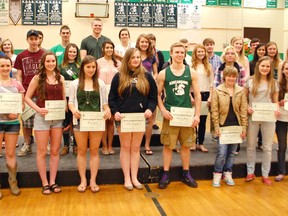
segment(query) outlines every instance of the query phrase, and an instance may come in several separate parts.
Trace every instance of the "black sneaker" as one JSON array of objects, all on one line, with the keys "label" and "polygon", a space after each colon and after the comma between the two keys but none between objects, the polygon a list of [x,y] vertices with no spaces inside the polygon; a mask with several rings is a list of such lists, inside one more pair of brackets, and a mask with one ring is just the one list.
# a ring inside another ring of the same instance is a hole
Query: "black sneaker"
[{"label": "black sneaker", "polygon": [[190,187],[197,188],[198,186],[197,182],[192,178],[190,174],[188,174],[184,176],[183,177],[181,180],[182,182]]},{"label": "black sneaker", "polygon": [[157,124],[153,124],[152,128],[155,130],[158,130],[159,128],[159,126]]},{"label": "black sneaker", "polygon": [[34,136],[32,134],[30,137],[30,144],[33,144],[34,142]]},{"label": "black sneaker", "polygon": [[170,184],[170,180],[168,174],[163,174],[161,179],[158,184],[158,188],[160,189],[164,189],[168,187],[167,186]]}]

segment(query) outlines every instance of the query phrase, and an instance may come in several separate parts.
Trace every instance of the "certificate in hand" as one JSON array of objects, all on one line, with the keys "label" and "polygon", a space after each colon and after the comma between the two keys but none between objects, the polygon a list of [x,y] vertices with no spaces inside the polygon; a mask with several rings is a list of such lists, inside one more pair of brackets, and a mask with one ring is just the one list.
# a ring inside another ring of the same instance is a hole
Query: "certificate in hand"
[{"label": "certificate in hand", "polygon": [[220,132],[219,143],[222,144],[235,144],[242,143],[242,139],[240,135],[242,134],[242,127],[240,126],[229,126],[225,127],[220,127]]},{"label": "certificate in hand", "polygon": [[206,116],[207,114],[208,116],[209,110],[207,105],[207,101],[203,101],[201,102],[201,106],[200,115]]},{"label": "certificate in hand", "polygon": [[145,130],[146,125],[146,121],[144,115],[144,113],[122,113],[123,118],[121,120],[121,132],[144,132]]},{"label": "certificate in hand", "polygon": [[173,118],[174,119],[170,120],[170,126],[188,127],[192,127],[194,117],[195,109],[196,108],[191,108],[175,107],[171,107],[171,109],[170,111]]},{"label": "certificate in hand", "polygon": [[20,93],[0,93],[0,112],[1,114],[18,113],[22,113],[22,94]]},{"label": "certificate in hand", "polygon": [[61,120],[65,119],[65,112],[66,104],[66,100],[46,100],[45,103],[45,108],[46,110],[47,108],[48,112],[45,116],[45,120]]},{"label": "certificate in hand", "polygon": [[30,118],[30,117],[36,113],[36,111],[30,107],[27,103],[25,103],[25,107],[24,112],[23,110],[21,117],[22,115],[22,120],[25,121]]},{"label": "certificate in hand", "polygon": [[82,110],[81,114],[80,123],[80,131],[105,131],[105,119],[103,118],[104,114],[103,112],[83,112]]},{"label": "certificate in hand", "polygon": [[288,93],[285,93],[284,98],[284,100],[288,100]]},{"label": "certificate in hand", "polygon": [[274,112],[277,108],[276,104],[274,103],[252,103],[252,108],[254,111],[252,115],[252,121],[257,121],[272,122],[276,122],[276,118]]},{"label": "certificate in hand", "polygon": [[72,81],[73,80],[65,80],[65,96],[68,97],[69,97],[69,88]]}]

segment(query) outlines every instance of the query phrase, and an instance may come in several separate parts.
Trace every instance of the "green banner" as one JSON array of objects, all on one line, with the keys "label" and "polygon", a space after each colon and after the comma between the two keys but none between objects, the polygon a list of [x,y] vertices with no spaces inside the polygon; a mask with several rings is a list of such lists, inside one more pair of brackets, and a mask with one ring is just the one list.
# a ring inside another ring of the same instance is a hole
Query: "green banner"
[{"label": "green banner", "polygon": [[155,1],[153,0],[142,0],[139,2],[148,3],[153,3]]},{"label": "green banner", "polygon": [[285,0],[285,8],[288,8],[288,0]]},{"label": "green banner", "polygon": [[156,0],[153,2],[158,3],[166,3],[166,0]]},{"label": "green banner", "polygon": [[277,8],[277,0],[267,0],[267,8]]},{"label": "green banner", "polygon": [[241,0],[231,0],[231,6],[240,7],[241,7],[242,3],[241,5]]},{"label": "green banner", "polygon": [[206,0],[206,5],[209,6],[217,6],[217,0]]},{"label": "green banner", "polygon": [[180,3],[180,0],[178,1],[179,0],[167,0],[167,3],[172,3],[174,4],[177,3],[175,4]]},{"label": "green banner", "polygon": [[218,5],[221,6],[230,6],[230,0],[219,0],[219,1]]}]

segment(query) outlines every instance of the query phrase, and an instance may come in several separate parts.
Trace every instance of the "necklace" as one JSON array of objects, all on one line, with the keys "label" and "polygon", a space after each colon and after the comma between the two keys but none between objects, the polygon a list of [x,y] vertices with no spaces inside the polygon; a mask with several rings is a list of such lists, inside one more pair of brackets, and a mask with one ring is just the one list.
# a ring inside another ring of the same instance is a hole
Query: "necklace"
[{"label": "necklace", "polygon": [[90,95],[91,91],[85,91],[86,99],[86,104],[88,105],[90,102]]}]

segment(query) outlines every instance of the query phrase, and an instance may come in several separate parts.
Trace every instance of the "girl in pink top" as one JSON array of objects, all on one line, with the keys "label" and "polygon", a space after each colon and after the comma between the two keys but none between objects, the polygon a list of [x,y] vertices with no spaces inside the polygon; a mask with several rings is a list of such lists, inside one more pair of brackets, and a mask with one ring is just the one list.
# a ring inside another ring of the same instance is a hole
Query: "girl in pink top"
[{"label": "girl in pink top", "polygon": [[[108,95],[110,90],[110,85],[114,76],[119,70],[121,63],[118,59],[117,61],[114,54],[114,49],[115,47],[113,42],[109,41],[103,43],[102,48],[103,57],[97,60],[98,69],[99,73],[99,78],[105,82],[107,91]],[[104,133],[103,132],[102,143],[102,154],[105,155],[111,155],[115,154],[115,151],[114,151],[112,146],[114,134],[114,119],[113,116],[110,120],[106,120],[106,129]]]}]

